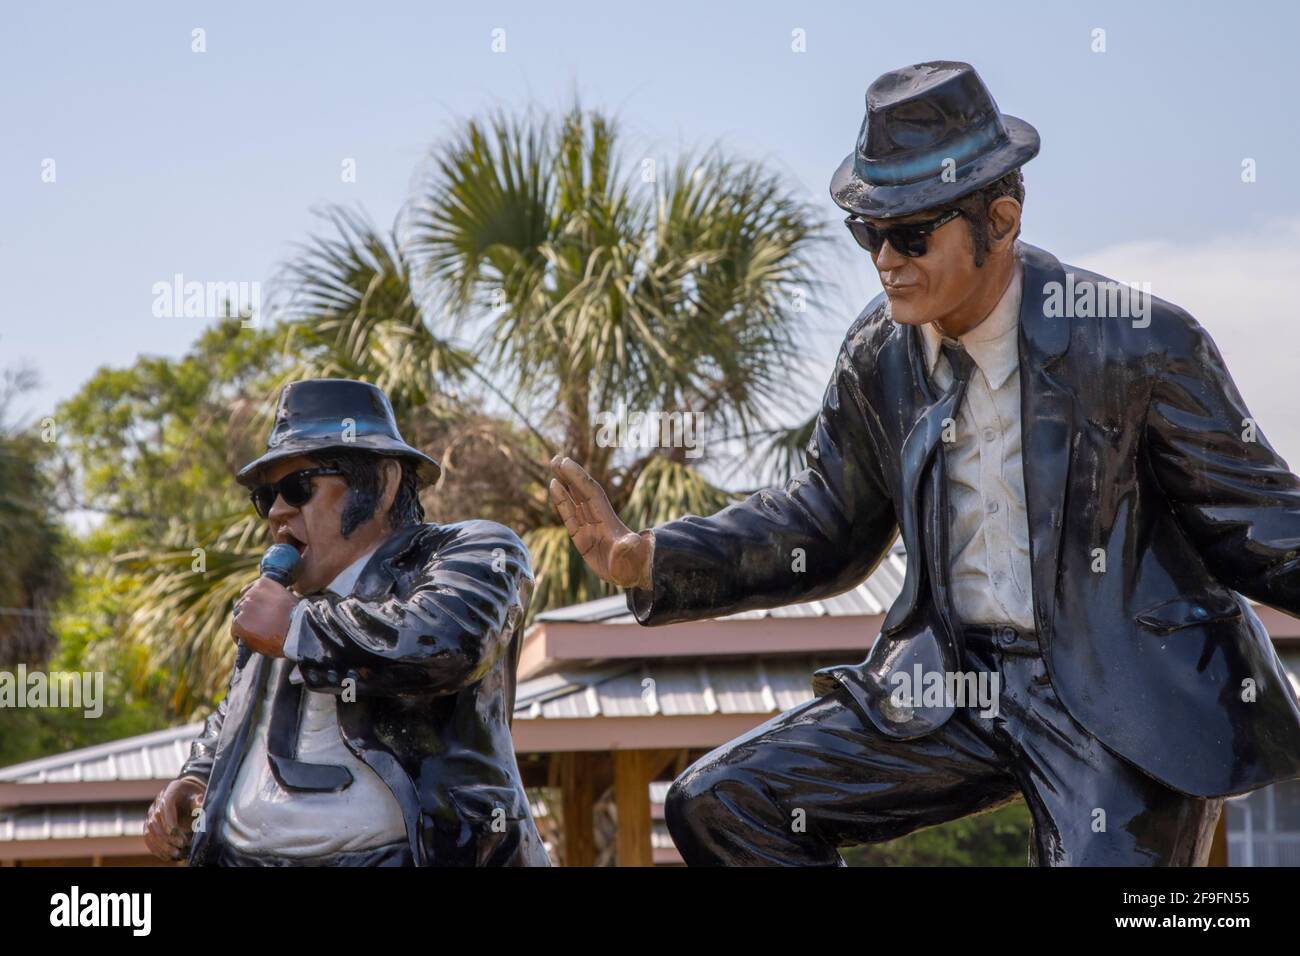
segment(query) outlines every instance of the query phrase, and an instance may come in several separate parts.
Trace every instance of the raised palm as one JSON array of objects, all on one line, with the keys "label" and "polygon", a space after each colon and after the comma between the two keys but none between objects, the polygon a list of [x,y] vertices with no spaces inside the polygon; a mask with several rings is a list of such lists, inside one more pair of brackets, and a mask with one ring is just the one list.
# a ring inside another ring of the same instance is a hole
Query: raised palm
[{"label": "raised palm", "polygon": [[549,463],[554,477],[549,486],[551,500],[575,546],[593,572],[604,581],[619,587],[649,587],[651,579],[651,539],[649,534],[638,534],[627,527],[614,511],[603,489],[578,463],[569,458],[557,456]]}]

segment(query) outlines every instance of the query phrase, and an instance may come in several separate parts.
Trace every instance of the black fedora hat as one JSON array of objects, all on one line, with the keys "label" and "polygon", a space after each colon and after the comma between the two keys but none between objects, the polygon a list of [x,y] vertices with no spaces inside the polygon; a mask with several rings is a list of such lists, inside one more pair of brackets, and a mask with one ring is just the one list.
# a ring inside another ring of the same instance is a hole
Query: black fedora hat
[{"label": "black fedora hat", "polygon": [[297,455],[309,455],[328,449],[363,450],[382,455],[408,458],[416,462],[420,485],[429,484],[437,480],[441,469],[434,459],[409,445],[401,438],[390,401],[382,390],[368,383],[343,379],[314,379],[291,383],[282,390],[266,453],[241,469],[235,479],[250,487],[261,468],[276,460]]},{"label": "black fedora hat", "polygon": [[899,217],[947,203],[993,182],[1035,156],[1039,149],[1039,134],[1029,123],[1001,112],[977,72],[969,64],[952,61],[933,61],[887,72],[870,85],[866,98],[867,109],[856,146],[833,175],[830,190],[835,203],[848,212],[875,218]]}]

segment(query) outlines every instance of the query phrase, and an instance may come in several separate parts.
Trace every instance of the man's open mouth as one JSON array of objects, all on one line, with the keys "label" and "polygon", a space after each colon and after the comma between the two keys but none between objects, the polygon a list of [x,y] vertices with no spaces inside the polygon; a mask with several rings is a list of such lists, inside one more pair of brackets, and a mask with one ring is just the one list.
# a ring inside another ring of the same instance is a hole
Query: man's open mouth
[{"label": "man's open mouth", "polygon": [[298,551],[300,556],[304,556],[308,547],[307,544],[299,539],[290,532],[286,530],[282,530],[276,537],[277,542],[290,545]]}]

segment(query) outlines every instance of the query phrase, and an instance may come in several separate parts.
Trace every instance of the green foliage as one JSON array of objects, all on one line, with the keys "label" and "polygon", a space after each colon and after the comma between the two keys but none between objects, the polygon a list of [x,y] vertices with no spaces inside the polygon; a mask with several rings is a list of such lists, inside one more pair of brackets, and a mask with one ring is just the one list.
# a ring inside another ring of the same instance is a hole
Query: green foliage
[{"label": "green foliage", "polygon": [[127,369],[103,368],[55,412],[64,456],[62,478],[74,505],[99,513],[104,520],[86,543],[80,564],[90,580],[120,596],[111,609],[115,626],[104,638],[119,647],[118,665],[127,667],[132,689],[175,717],[188,718],[218,695],[228,676],[234,649],[228,635],[230,601],[254,570],[267,541],[264,525],[252,519],[244,492],[230,479],[239,466],[260,453],[277,390],[295,368],[283,351],[285,327],[245,328],[238,317],[227,317],[205,331],[187,354],[177,359],[144,356]]},{"label": "green foliage", "polygon": [[[655,176],[624,174],[616,122],[576,106],[559,117],[497,115],[467,122],[434,149],[420,195],[409,213],[410,261],[420,264],[434,320],[469,337],[480,381],[524,426],[509,452],[542,465],[554,453],[571,455],[603,486],[626,521],[640,527],[688,512],[712,513],[734,497],[708,483],[680,448],[627,449],[598,441],[597,417],[621,408],[647,412],[688,413],[706,418],[712,434],[750,435],[765,408],[791,400],[802,320],[792,303],[819,293],[808,258],[821,237],[817,214],[760,165],[731,159],[716,149],[682,157]],[[558,529],[546,498],[547,472],[535,466],[521,497],[520,517],[540,580],[532,612],[609,592],[582,565]]]},{"label": "green foliage", "polygon": [[[58,654],[43,664],[41,670],[103,673],[103,713],[95,718],[86,717],[84,710],[0,708],[0,767],[6,765],[165,728],[175,720],[165,704],[167,674],[153,667],[146,649],[120,639],[124,615],[136,583],[133,579],[101,573],[75,573],[72,588],[55,617],[54,626],[59,638]],[[83,542],[76,542],[69,560],[73,568],[88,568],[102,559],[103,536],[91,535]]]},{"label": "green foliage", "polygon": [[177,714],[189,714],[200,702],[211,700],[228,679],[236,649],[229,633],[231,609],[243,585],[257,576],[259,561],[269,542],[264,524],[252,514],[228,514],[172,526],[162,540],[148,547],[120,554],[115,560],[122,574],[136,581],[125,629],[158,669],[172,676],[167,705]]},{"label": "green foliage", "polygon": [[820,287],[813,276],[808,257],[820,238],[819,218],[761,166],[730,159],[715,150],[681,159],[653,182],[621,174],[617,127],[610,119],[575,107],[556,121],[529,115],[470,122],[433,151],[431,174],[412,213],[413,259],[425,264],[442,311],[476,327],[476,353],[532,407],[554,411],[549,422],[532,421],[535,432],[552,425],[565,449],[597,472],[607,471],[614,451],[593,445],[592,416],[623,401],[630,407],[710,413],[722,429],[747,430],[766,404],[791,398],[791,368],[798,364],[797,336],[802,321],[791,305],[798,294],[810,298]]},{"label": "green foliage", "polygon": [[436,412],[449,413],[444,401],[454,385],[473,364],[473,357],[448,339],[439,338],[431,331],[417,297],[409,254],[393,233],[380,233],[361,214],[333,206],[323,213],[333,235],[313,237],[304,252],[286,266],[281,280],[290,294],[284,312],[288,319],[286,347],[299,362],[301,377],[336,377],[369,380],[386,392],[400,421]]},{"label": "green foliage", "polygon": [[73,506],[95,511],[115,520],[111,527],[142,542],[163,533],[170,521],[191,515],[197,509],[243,510],[243,503],[229,476],[259,445],[248,432],[251,420],[267,421],[265,390],[281,381],[283,329],[242,328],[239,318],[225,318],[202,334],[191,350],[179,360],[146,356],[127,369],[100,368],[75,395],[55,410],[62,448],[66,449],[65,485],[73,494]]},{"label": "green foliage", "polygon": [[268,542],[232,475],[261,451],[280,388],[306,377],[350,377],[375,383],[389,393],[403,436],[441,461],[444,478],[423,497],[431,521],[489,517],[513,527],[529,543],[538,583],[530,613],[607,593],[575,553],[548,502],[548,460],[558,452],[582,461],[632,525],[644,526],[688,512],[712,513],[734,497],[709,483],[681,448],[617,448],[596,442],[598,415],[618,408],[702,414],[722,433],[748,435],[766,407],[792,398],[802,316],[792,304],[817,292],[808,257],[820,237],[820,219],[771,173],[713,150],[683,157],[650,182],[623,173],[615,122],[576,107],[559,117],[501,116],[465,122],[434,148],[417,194],[392,230],[377,230],[361,213],[334,206],[323,211],[323,228],[283,267],[271,297],[279,322],[246,329],[237,317],[219,321],[179,360],[143,357],[128,369],[101,369],[57,413],[65,456],[60,477],[70,503],[103,514],[85,571],[99,587],[123,587],[110,635],[124,663],[148,662],[135,692],[189,718],[220,695],[230,668],[229,609]]},{"label": "green foliage", "polygon": [[57,515],[52,487],[43,466],[51,448],[39,433],[5,425],[9,400],[36,384],[31,374],[6,372],[0,394],[0,530],[0,655],[0,666],[44,660],[54,649],[56,639],[49,620],[50,611],[67,586],[65,567],[65,541]]}]

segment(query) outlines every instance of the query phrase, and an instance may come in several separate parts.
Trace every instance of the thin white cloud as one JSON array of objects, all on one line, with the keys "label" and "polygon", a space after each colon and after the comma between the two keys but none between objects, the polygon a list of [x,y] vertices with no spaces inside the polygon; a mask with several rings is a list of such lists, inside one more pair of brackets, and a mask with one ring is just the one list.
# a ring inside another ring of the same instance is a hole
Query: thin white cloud
[{"label": "thin white cloud", "polygon": [[1187,310],[1207,329],[1216,342],[1252,414],[1274,448],[1287,460],[1293,471],[1300,466],[1300,340],[1300,324],[1297,320],[1297,284],[1300,280],[1300,220],[1280,220],[1249,234],[1218,235],[1199,240],[1129,242],[1110,246],[1073,258],[1071,263],[1124,282],[1149,282],[1152,293]]}]

